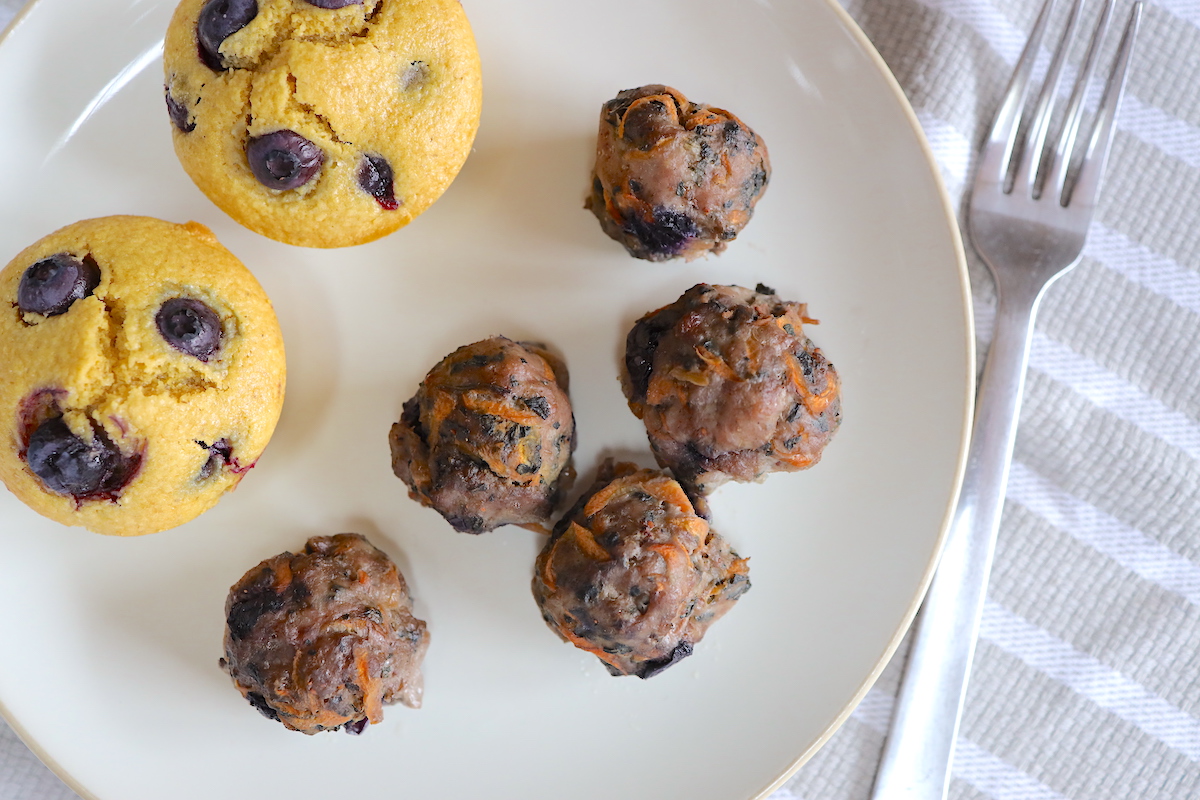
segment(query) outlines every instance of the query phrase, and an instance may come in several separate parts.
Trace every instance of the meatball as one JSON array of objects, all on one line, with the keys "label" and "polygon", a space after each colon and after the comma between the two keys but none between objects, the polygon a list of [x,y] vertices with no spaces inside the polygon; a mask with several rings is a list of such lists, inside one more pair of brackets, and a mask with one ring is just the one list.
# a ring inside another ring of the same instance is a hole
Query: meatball
[{"label": "meatball", "polygon": [[531,589],[549,627],[564,640],[598,657],[612,675],[634,675],[648,679],[691,654],[711,623],[722,616],[750,586],[747,565],[695,510],[680,484],[662,472],[608,460],[601,468],[597,481],[559,523],[538,558]]},{"label": "meatball", "polygon": [[659,84],[622,91],[601,109],[592,191],[584,205],[597,217],[603,230],[636,257],[657,262],[681,256],[688,261],[706,253],[721,253],[748,223],[769,179],[770,167],[766,146],[756,133],[726,110],[689,102],[680,91]]},{"label": "meatball", "polygon": [[430,371],[414,396],[404,404],[401,419],[392,426],[389,438],[394,473],[409,487],[409,496],[438,511],[456,531],[479,534],[508,523],[544,530],[564,491],[573,483],[572,455],[575,445],[575,430],[565,365],[538,343],[512,341],[499,336],[462,347],[444,359]]},{"label": "meatball", "polygon": [[232,587],[226,602],[225,656],[220,662],[244,697],[264,715],[306,735],[341,728],[355,735],[383,718],[382,706],[398,702],[417,709],[422,704],[423,682],[420,667],[430,640],[424,622],[414,617],[405,581],[389,558],[360,535],[348,533],[309,539],[302,554],[285,552],[253,567]]},{"label": "meatball", "polygon": [[661,466],[668,467],[688,487],[703,495],[727,480],[758,481],[771,472],[802,470],[816,463],[840,423],[840,381],[832,365],[804,333],[802,323],[817,323],[806,316],[806,305],[781,300],[773,290],[760,284],[754,292],[740,287],[697,284],[670,305],[642,316],[627,335],[622,385],[631,410],[645,423],[653,453]]}]

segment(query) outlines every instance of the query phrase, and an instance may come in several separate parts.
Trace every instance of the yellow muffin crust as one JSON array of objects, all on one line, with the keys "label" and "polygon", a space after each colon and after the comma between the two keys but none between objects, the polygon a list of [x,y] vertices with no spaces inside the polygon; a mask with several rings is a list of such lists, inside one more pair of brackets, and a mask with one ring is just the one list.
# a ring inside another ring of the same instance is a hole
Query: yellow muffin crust
[{"label": "yellow muffin crust", "polygon": [[[109,535],[142,535],[178,526],[208,509],[252,467],[267,444],[280,414],[285,389],[285,360],[282,336],[270,301],[250,271],[199,223],[176,224],[146,217],[115,216],[77,222],[49,235],[19,253],[0,274],[0,360],[6,372],[0,386],[0,480],[29,507],[54,520]],[[26,453],[32,428],[57,415],[83,442],[94,441],[99,432],[137,465],[129,481],[108,497],[79,498],[54,492],[28,466]],[[90,295],[75,300],[64,313],[50,316],[22,311],[17,299],[22,277],[33,264],[61,253],[99,266],[99,281]],[[200,301],[216,312],[222,333],[219,347],[206,362],[173,347],[161,334],[156,318],[165,300],[182,297]]]},{"label": "yellow muffin crust", "polygon": [[[278,241],[313,247],[339,247],[372,241],[407,224],[439,198],[457,175],[469,153],[477,129],[482,102],[479,58],[467,18],[458,0],[367,0],[338,9],[323,9],[301,0],[260,0],[253,20],[220,42],[218,70],[204,63],[196,28],[205,0],[183,0],[174,13],[165,38],[164,64],[167,105],[177,104],[178,118],[171,128],[179,161],[198,187],[216,204],[244,226]],[[256,179],[247,161],[246,148],[249,139],[282,130],[294,131],[320,148],[325,160],[316,175],[296,189],[269,189]],[[390,211],[360,186],[357,177],[366,153],[384,159],[394,172],[393,188],[398,207]]]}]

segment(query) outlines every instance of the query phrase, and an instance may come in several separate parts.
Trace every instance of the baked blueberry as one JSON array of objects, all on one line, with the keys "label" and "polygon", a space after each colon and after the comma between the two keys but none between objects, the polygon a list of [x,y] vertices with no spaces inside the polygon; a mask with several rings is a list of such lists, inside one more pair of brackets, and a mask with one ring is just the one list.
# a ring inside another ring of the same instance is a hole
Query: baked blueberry
[{"label": "baked blueberry", "polygon": [[171,94],[169,88],[164,87],[165,100],[169,116],[173,124],[183,133],[189,133],[195,129],[196,125],[195,121],[190,118],[188,111],[185,105],[174,98]]},{"label": "baked blueberry", "polygon": [[394,195],[394,178],[393,171],[387,160],[380,156],[371,154],[365,154],[357,172],[357,180],[360,187],[366,192],[374,197],[380,206],[386,210],[396,210],[400,205]]},{"label": "baked blueberry", "polygon": [[196,442],[200,447],[207,451],[209,455],[202,467],[197,477],[197,481],[205,481],[212,477],[221,468],[231,463],[233,459],[232,455],[233,451],[230,442],[226,439],[221,439],[210,445],[202,441]]},{"label": "baked blueberry", "polygon": [[346,7],[352,5],[361,4],[363,0],[306,0],[309,4],[319,8],[332,10]]},{"label": "baked blueberry", "polygon": [[421,87],[429,81],[431,77],[431,71],[429,65],[422,61],[418,60],[409,63],[402,73],[400,80],[400,88],[407,91],[408,90]]},{"label": "baked blueberry", "polygon": [[106,495],[115,496],[128,481],[136,468],[99,428],[94,428],[92,441],[86,441],[72,431],[60,416],[43,422],[32,434],[25,455],[28,466],[50,491],[82,500]]},{"label": "baked blueberry", "polygon": [[221,44],[232,34],[249,24],[258,15],[258,5],[256,0],[208,0],[200,12],[197,23],[197,36],[200,59],[214,71],[223,71],[227,68],[219,51]]},{"label": "baked blueberry", "polygon": [[172,298],[163,303],[156,316],[156,326],[163,337],[173,348],[207,363],[221,346],[222,328],[220,318],[214,310],[204,303],[193,298]]},{"label": "baked blueberry", "polygon": [[315,144],[294,131],[280,130],[262,136],[250,139],[246,146],[247,159],[251,170],[260,183],[269,188],[279,190],[289,190],[304,185],[318,172],[324,161],[324,152]]},{"label": "baked blueberry", "polygon": [[702,235],[694,221],[685,213],[664,208],[655,208],[648,218],[636,212],[626,213],[624,229],[638,240],[650,260],[656,260],[674,257],[682,253],[690,243]]},{"label": "baked blueberry", "polygon": [[100,281],[100,268],[89,255],[80,260],[66,253],[59,253],[36,262],[25,271],[18,286],[17,300],[20,311],[51,316],[62,314],[77,300],[91,295]]}]

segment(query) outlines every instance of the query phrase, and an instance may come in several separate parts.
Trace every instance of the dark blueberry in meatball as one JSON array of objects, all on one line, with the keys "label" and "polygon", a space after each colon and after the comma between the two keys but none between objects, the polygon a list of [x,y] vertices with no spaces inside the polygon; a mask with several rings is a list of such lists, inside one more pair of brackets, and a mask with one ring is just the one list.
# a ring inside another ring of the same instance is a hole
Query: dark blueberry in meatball
[{"label": "dark blueberry in meatball", "polygon": [[676,107],[661,100],[652,100],[637,105],[629,110],[623,120],[623,137],[631,144],[644,151],[648,151],[660,141],[673,135],[679,126],[679,122]]},{"label": "dark blueberry in meatball", "polygon": [[273,573],[268,569],[263,569],[254,581],[244,586],[230,597],[227,618],[228,631],[234,641],[239,641],[249,636],[254,627],[263,616],[277,612],[284,607],[287,598],[273,587]]},{"label": "dark blueberry in meatball", "polygon": [[127,472],[125,460],[119,450],[99,429],[95,429],[93,441],[87,442],[73,433],[60,416],[41,424],[31,435],[26,454],[26,463],[50,491],[80,499],[117,491],[124,483]]},{"label": "dark blueberry in meatball", "polygon": [[220,45],[231,35],[245,26],[257,16],[258,8],[256,0],[208,0],[200,12],[197,23],[197,35],[200,58],[207,66],[216,71],[227,69],[219,52]]},{"label": "dark blueberry in meatball", "polygon": [[156,325],[163,338],[174,348],[206,363],[220,347],[222,336],[221,320],[213,309],[201,301],[191,298],[173,298],[163,303],[156,316]]},{"label": "dark blueberry in meatball", "polygon": [[343,726],[343,730],[348,734],[353,735],[357,735],[361,734],[369,723],[369,720],[365,717],[364,717],[355,721],[345,723]]},{"label": "dark blueberry in meatball", "polygon": [[357,4],[361,4],[363,0],[305,0],[310,4],[316,7],[324,9],[338,9]]},{"label": "dark blueberry in meatball", "polygon": [[400,204],[394,197],[393,171],[390,165],[382,156],[366,154],[360,164],[357,174],[357,180],[360,187],[367,193],[374,197],[380,206],[386,210],[396,210]]},{"label": "dark blueberry in meatball", "polygon": [[681,641],[671,652],[668,656],[656,660],[644,662],[635,674],[645,680],[658,674],[687,657],[693,654],[693,645],[687,641]]},{"label": "dark blueberry in meatball", "polygon": [[277,712],[268,705],[264,697],[258,693],[252,692],[247,694],[247,699],[252,706],[256,709],[264,716],[272,720],[278,720],[279,716]]},{"label": "dark blueberry in meatball", "polygon": [[692,218],[681,212],[657,207],[653,213],[652,219],[648,221],[636,214],[632,214],[625,221],[624,230],[635,237],[648,253],[658,256],[669,257],[679,254],[689,242],[701,234]]},{"label": "dark blueberry in meatball", "polygon": [[679,315],[670,313],[670,306],[657,315],[647,315],[638,321],[627,336],[625,363],[631,391],[631,398],[639,402],[645,401],[653,368],[654,358],[661,336],[678,321]]},{"label": "dark blueberry in meatball", "polygon": [[532,411],[544,420],[548,418],[550,414],[550,405],[545,397],[537,396],[532,397],[521,398],[520,402],[527,408]]},{"label": "dark blueberry in meatball", "polygon": [[280,130],[272,133],[250,139],[246,147],[246,153],[250,168],[257,179],[266,187],[278,190],[290,190],[305,184],[318,172],[324,161],[324,153],[317,145],[292,130]]},{"label": "dark blueberry in meatball", "polygon": [[18,307],[24,312],[53,316],[64,313],[75,301],[91,295],[100,281],[100,269],[90,255],[81,260],[65,253],[59,253],[35,263],[26,270],[20,281],[17,295]]},{"label": "dark blueberry in meatball", "polygon": [[183,133],[189,133],[195,129],[196,125],[195,121],[190,119],[186,106],[175,99],[171,94],[168,88],[164,87],[165,100],[169,116],[173,124]]}]

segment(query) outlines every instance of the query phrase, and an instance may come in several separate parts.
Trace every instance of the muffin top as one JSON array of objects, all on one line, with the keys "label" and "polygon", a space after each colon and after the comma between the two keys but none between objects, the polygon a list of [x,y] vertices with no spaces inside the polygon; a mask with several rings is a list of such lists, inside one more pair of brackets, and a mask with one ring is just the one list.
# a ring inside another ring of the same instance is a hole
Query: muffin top
[{"label": "muffin top", "polygon": [[370,242],[412,221],[445,191],[465,161],[476,133],[481,105],[481,79],[478,55],[467,17],[456,0],[369,0],[347,4],[342,0],[183,0],[172,18],[164,43],[165,95],[177,156],[195,183],[215,203],[242,224],[266,236],[296,245],[334,247]]},{"label": "muffin top", "polygon": [[180,225],[144,217],[118,216],[78,222],[49,235],[18,254],[0,274],[0,351],[7,379],[0,383],[0,478],[31,508],[60,522],[118,536],[148,533],[179,525],[207,509],[254,465],[271,437],[281,409],[286,378],[283,341],[272,306],[256,279],[205,227],[194,222]]}]

